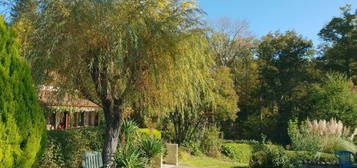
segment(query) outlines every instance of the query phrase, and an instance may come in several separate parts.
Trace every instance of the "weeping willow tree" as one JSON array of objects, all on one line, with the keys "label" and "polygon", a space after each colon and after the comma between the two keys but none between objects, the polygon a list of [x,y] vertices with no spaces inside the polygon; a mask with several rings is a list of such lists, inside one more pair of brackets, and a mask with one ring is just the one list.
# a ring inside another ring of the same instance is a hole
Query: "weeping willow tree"
[{"label": "weeping willow tree", "polygon": [[26,168],[31,167],[35,160],[36,156],[40,150],[44,132],[45,124],[43,114],[38,103],[37,94],[32,82],[30,70],[25,60],[19,56],[19,46],[16,40],[14,31],[8,28],[8,26],[4,24],[3,17],[0,17],[0,99],[0,163],[1,167],[11,167]]},{"label": "weeping willow tree", "polygon": [[172,0],[78,0],[68,1],[56,0],[40,0],[37,16],[32,19],[33,33],[31,37],[31,52],[25,55],[31,63],[34,76],[38,78],[57,86],[60,90],[75,93],[99,105],[103,108],[106,124],[105,140],[103,150],[103,160],[106,167],[113,167],[113,157],[117,149],[119,133],[126,106],[135,109],[140,109],[142,113],[160,116],[175,108],[183,109],[189,100],[191,106],[198,106],[201,102],[201,95],[209,96],[208,85],[209,81],[207,77],[211,69],[213,62],[209,54],[203,31],[199,28],[201,11],[195,7],[195,2]]},{"label": "weeping willow tree", "polygon": [[[164,121],[162,127],[166,130],[168,134],[172,134],[170,140],[180,145],[185,145],[189,143],[201,140],[206,132],[207,128],[219,125],[223,122],[229,120],[235,120],[237,117],[237,112],[239,112],[239,108],[237,107],[238,97],[234,89],[234,83],[229,68],[224,66],[220,66],[214,68],[206,78],[210,81],[208,87],[208,94],[202,93],[200,100],[201,103],[197,105],[193,105],[187,100],[185,108],[175,108]],[[171,126],[173,130],[169,130]]]}]

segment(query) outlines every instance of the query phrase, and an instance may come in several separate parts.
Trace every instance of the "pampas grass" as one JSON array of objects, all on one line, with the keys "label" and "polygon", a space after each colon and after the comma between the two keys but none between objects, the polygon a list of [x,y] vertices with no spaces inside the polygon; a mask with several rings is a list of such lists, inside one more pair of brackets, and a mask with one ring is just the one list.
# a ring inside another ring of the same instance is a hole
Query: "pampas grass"
[{"label": "pampas grass", "polygon": [[357,127],[352,133],[350,127],[344,126],[344,124],[340,121],[337,120],[333,118],[329,121],[323,120],[314,120],[312,121],[308,119],[306,122],[307,126],[308,132],[320,135],[321,136],[332,136],[337,137],[346,138],[352,141],[357,134]]},{"label": "pampas grass", "polygon": [[344,139],[340,137],[330,136],[325,136],[321,137],[320,141],[323,153],[324,152],[329,153],[333,153],[337,151],[343,150],[348,151],[350,151],[354,153],[357,152],[356,145],[355,147],[354,143],[348,140]]},{"label": "pampas grass", "polygon": [[319,152],[333,153],[340,150],[345,150],[353,152],[357,152],[357,148],[353,141],[357,133],[357,128],[352,132],[350,127],[345,126],[342,122],[334,119],[334,118],[328,121],[326,120],[306,120],[300,127],[292,125],[297,123],[290,122],[289,127],[289,135],[292,141],[292,145],[295,150],[320,151]]}]

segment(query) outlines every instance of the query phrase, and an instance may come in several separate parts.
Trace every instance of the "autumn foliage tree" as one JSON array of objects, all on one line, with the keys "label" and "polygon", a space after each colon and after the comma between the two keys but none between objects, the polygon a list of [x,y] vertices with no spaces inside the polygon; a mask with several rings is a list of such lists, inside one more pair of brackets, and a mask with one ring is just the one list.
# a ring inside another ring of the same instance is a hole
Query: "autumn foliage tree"
[{"label": "autumn foliage tree", "polygon": [[[207,89],[208,89],[209,95],[202,93],[200,98],[201,103],[196,106],[191,103],[188,99],[184,108],[176,107],[169,115],[166,122],[164,120],[162,127],[166,130],[171,134],[170,140],[180,145],[184,145],[190,143],[201,140],[206,133],[205,131],[210,127],[215,126],[220,126],[222,122],[229,120],[235,120],[237,117],[237,112],[239,112],[239,108],[237,107],[238,97],[234,89],[234,83],[229,68],[223,66],[211,71],[210,75],[206,77],[210,82]],[[173,128],[173,130],[169,130],[170,124]]]},{"label": "autumn foliage tree", "polygon": [[124,109],[129,106],[135,109],[140,109],[142,113],[163,114],[167,111],[172,111],[172,107],[183,108],[188,99],[192,106],[200,105],[201,94],[208,94],[206,78],[213,62],[207,53],[202,32],[199,28],[199,21],[200,10],[196,8],[195,3],[170,0],[128,0],[120,1],[92,0],[70,1],[44,0],[39,3],[38,15],[32,21],[35,30],[32,36],[31,47],[33,51],[26,55],[33,66],[34,72],[56,74],[47,76],[47,80],[56,81],[56,85],[61,90],[78,94],[83,97],[92,101],[103,108],[106,124],[105,139],[103,151],[103,159],[106,167],[113,167],[113,157],[117,149],[119,133],[122,122]]},{"label": "autumn foliage tree", "polygon": [[27,63],[24,59],[19,56],[19,46],[17,43],[14,31],[8,28],[8,26],[4,24],[2,16],[0,20],[0,90],[0,163],[1,167],[11,167],[26,168],[31,167],[34,162],[37,155],[41,148],[41,142],[43,139],[45,129],[44,116],[38,103],[37,92],[33,84],[31,77],[31,73]]}]

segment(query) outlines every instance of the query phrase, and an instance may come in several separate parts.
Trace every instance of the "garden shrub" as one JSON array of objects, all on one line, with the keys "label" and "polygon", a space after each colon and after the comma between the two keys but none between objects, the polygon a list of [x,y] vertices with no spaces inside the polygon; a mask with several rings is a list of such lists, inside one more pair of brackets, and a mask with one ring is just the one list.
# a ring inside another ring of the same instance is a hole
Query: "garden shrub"
[{"label": "garden shrub", "polygon": [[262,143],[256,140],[224,140],[225,143],[233,143],[244,144],[255,145],[259,145]]},{"label": "garden shrub", "polygon": [[291,141],[291,147],[293,150],[308,151],[316,151],[314,152],[321,151],[323,149],[320,143],[320,136],[317,134],[313,134],[308,132],[307,128],[305,123],[301,124],[301,126],[299,126],[297,121],[289,121],[288,133]]},{"label": "garden shrub", "polygon": [[0,163],[1,167],[5,167],[28,168],[32,166],[41,148],[41,144],[45,141],[45,125],[43,113],[38,103],[37,91],[34,87],[29,68],[26,61],[21,57],[19,55],[19,47],[16,41],[15,33],[4,24],[3,17],[0,17]]},{"label": "garden shrub", "polygon": [[138,132],[144,135],[151,135],[158,139],[161,139],[162,135],[160,131],[156,129],[148,128],[141,128],[137,130]]},{"label": "garden shrub", "polygon": [[67,130],[56,130],[48,131],[48,140],[47,145],[44,152],[35,167],[42,168],[49,168],[47,167],[56,168],[66,167],[69,168],[75,168],[80,167],[82,159],[82,153],[89,151],[102,151],[102,145],[104,135],[102,127],[89,127],[87,128],[83,128]]},{"label": "garden shrub", "polygon": [[121,143],[119,146],[118,151],[115,156],[115,161],[118,168],[137,168],[152,167],[154,163],[154,159],[158,156],[163,153],[164,149],[164,142],[160,140],[161,134],[158,130],[152,129],[138,129],[138,128],[135,122],[129,120],[125,120],[121,129]]},{"label": "garden shrub", "polygon": [[285,148],[279,147],[280,148],[266,146],[263,150],[254,153],[250,162],[249,167],[252,168],[297,168],[303,165],[308,165],[312,166],[321,165],[337,165],[337,159],[334,154],[323,153],[306,151],[287,151],[283,149]]},{"label": "garden shrub", "polygon": [[200,136],[196,135],[196,137],[194,138],[189,138],[192,140],[188,141],[186,141],[180,146],[187,149],[187,152],[194,156],[198,156],[204,154],[211,157],[218,157],[221,155],[221,151],[222,145],[224,141],[222,137],[223,137],[219,127],[215,126],[216,125],[212,125],[204,128],[200,132]]},{"label": "garden shrub", "polygon": [[146,158],[141,156],[142,153],[141,152],[139,148],[139,147],[134,144],[126,144],[119,149],[115,156],[115,160],[117,168],[145,168],[145,166],[147,162]]},{"label": "garden shrub", "polygon": [[190,153],[189,154],[193,155],[194,156],[199,156],[203,154],[203,152],[201,150],[200,145],[200,141],[188,141],[190,142],[186,142],[181,146],[183,147],[188,150],[186,151]]},{"label": "garden shrub", "polygon": [[255,145],[260,145],[260,142],[255,140],[236,140],[233,142],[238,143],[244,144]]},{"label": "garden shrub", "polygon": [[353,143],[349,137],[349,129],[345,128],[342,123],[332,119],[331,121],[324,121],[326,120],[318,121],[314,120],[313,122],[308,120],[304,122],[299,126],[296,121],[290,121],[288,130],[291,141],[291,149],[296,150],[318,152],[333,153],[339,150],[345,150],[353,152],[357,151],[356,145]]},{"label": "garden shrub", "polygon": [[144,137],[140,142],[140,149],[141,149],[143,153],[146,158],[153,158],[158,155],[162,153],[164,148],[164,142],[159,139],[158,139],[154,137]]},{"label": "garden shrub", "polygon": [[289,158],[290,162],[294,164],[292,165],[298,166],[302,164],[317,165],[336,165],[338,161],[337,160],[336,156],[333,154],[316,152],[302,151],[284,151],[285,155]]},{"label": "garden shrub", "polygon": [[138,127],[134,121],[128,120],[124,120],[122,124],[120,132],[121,132],[120,136],[119,138],[121,139],[120,143],[123,144],[127,143],[125,142],[130,142],[128,143],[135,141],[138,136]]},{"label": "garden shrub", "polygon": [[286,156],[284,152],[284,149],[281,147],[264,146],[264,149],[253,154],[249,164],[251,168],[289,168],[294,167],[291,162],[289,157]]},{"label": "garden shrub", "polygon": [[354,153],[357,152],[357,150],[356,145],[352,142],[346,139],[338,137],[330,136],[324,136],[326,137],[321,137],[321,144],[323,147],[323,152],[330,153],[334,153],[341,150],[350,151]]},{"label": "garden shrub", "polygon": [[207,155],[212,157],[216,157],[220,155],[221,153],[221,148],[223,143],[223,139],[222,139],[220,130],[218,127],[214,126],[212,126],[207,129],[204,134],[200,144],[200,150]]},{"label": "garden shrub", "polygon": [[[69,168],[75,168],[80,167],[83,153],[89,151],[102,151],[104,132],[104,127],[88,127],[86,128],[82,128],[66,130],[54,130],[48,131],[48,141],[45,149],[35,166],[37,168],[60,168],[64,167]],[[124,139],[129,140],[125,144],[121,144],[116,156],[116,162],[120,165],[132,165],[136,166],[148,163],[151,156],[156,155],[163,150],[162,147],[164,146],[162,141],[152,136],[142,136],[142,134],[137,134],[139,129],[135,126],[133,130],[130,123],[122,126],[122,135],[128,136]],[[132,139],[128,138],[130,135],[127,134],[133,134]],[[134,164],[133,162],[139,162]]]},{"label": "garden shrub", "polygon": [[258,168],[267,167],[269,159],[267,155],[268,155],[267,152],[263,151],[259,151],[254,153],[253,153],[252,157],[249,162],[249,167],[252,168]]}]

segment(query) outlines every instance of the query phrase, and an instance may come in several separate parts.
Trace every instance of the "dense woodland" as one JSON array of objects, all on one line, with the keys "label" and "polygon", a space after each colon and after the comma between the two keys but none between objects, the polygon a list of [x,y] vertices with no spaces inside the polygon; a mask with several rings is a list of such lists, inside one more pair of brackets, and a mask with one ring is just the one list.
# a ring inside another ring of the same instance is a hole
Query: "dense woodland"
[{"label": "dense woodland", "polygon": [[[323,40],[323,44],[315,44],[310,40],[293,31],[282,32],[274,31],[262,37],[253,36],[246,22],[238,21],[222,18],[213,23],[209,23],[201,18],[206,14],[194,2],[175,0],[77,0],[73,1],[51,0],[15,0],[7,3],[10,13],[1,25],[1,41],[0,51],[9,53],[0,55],[0,87],[8,87],[1,82],[7,81],[8,60],[17,54],[21,64],[23,58],[27,60],[35,85],[54,85],[62,93],[73,93],[93,102],[102,108],[105,122],[103,126],[104,136],[102,147],[104,163],[109,166],[120,165],[115,156],[123,145],[123,138],[126,134],[122,130],[128,120],[134,121],[139,127],[154,128],[162,132],[162,139],[190,149],[191,153],[201,152],[214,157],[221,151],[222,140],[255,140],[261,142],[269,141],[275,144],[286,145],[295,150],[333,152],[333,149],[317,148],[318,142],[301,138],[314,133],[312,126],[319,120],[326,120],[338,124],[344,123],[341,129],[348,133],[339,136],[351,146],[356,141],[357,113],[357,15],[349,4],[341,8],[341,16],[333,18],[323,27],[318,35]],[[43,116],[20,115],[17,123],[21,129],[28,119],[34,119],[33,123],[43,124]],[[0,109],[5,108],[6,96],[0,92]],[[35,155],[31,154],[29,163],[20,160],[10,163],[27,165],[35,159]],[[9,153],[0,151],[0,163],[8,164],[8,160],[1,157]],[[39,110],[35,102],[26,102],[33,111]],[[7,138],[0,130],[0,144]],[[24,97],[20,101],[32,101],[33,97]],[[15,43],[15,32],[18,49],[8,45]],[[4,119],[0,123],[0,127],[11,121]],[[1,110],[2,118],[10,112]],[[33,88],[22,88],[33,94]],[[39,142],[34,143],[36,150],[40,149]],[[29,86],[27,77],[22,82]],[[41,131],[28,136],[38,136]],[[298,141],[309,143],[307,147]],[[16,94],[22,94],[16,87]],[[26,76],[27,70],[21,70]],[[1,78],[4,70],[5,78]]]}]

